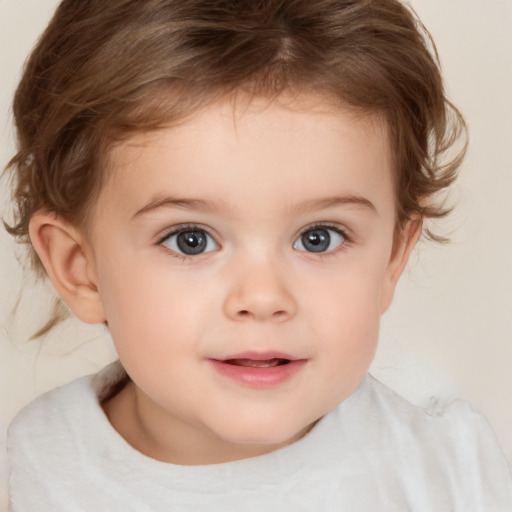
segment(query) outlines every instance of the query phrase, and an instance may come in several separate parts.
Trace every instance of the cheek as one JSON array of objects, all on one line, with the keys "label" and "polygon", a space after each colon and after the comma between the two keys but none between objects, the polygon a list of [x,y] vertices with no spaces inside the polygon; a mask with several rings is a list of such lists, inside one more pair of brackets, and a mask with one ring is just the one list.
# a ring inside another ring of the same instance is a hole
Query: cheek
[{"label": "cheek", "polygon": [[110,331],[120,357],[147,359],[164,357],[181,350],[195,346],[200,342],[202,325],[209,320],[208,315],[212,308],[214,299],[208,289],[192,279],[184,273],[175,272],[170,275],[165,265],[160,267],[156,266],[151,267],[119,270],[110,272],[102,290],[102,295]]},{"label": "cheek", "polygon": [[345,362],[356,364],[359,360],[365,364],[372,359],[377,343],[380,319],[379,303],[384,273],[373,265],[347,266],[343,269],[333,273],[328,279],[324,279],[323,286],[310,282],[311,293],[306,299],[304,309],[314,313],[315,319],[310,319],[310,323],[314,328],[313,336],[325,340],[329,345],[329,351]]},{"label": "cheek", "polygon": [[379,330],[378,296],[371,280],[362,281],[352,273],[331,280],[328,293],[323,293],[320,299],[311,297],[305,306],[309,311],[308,325],[314,327],[310,334],[314,342],[313,367],[315,376],[308,385],[310,396],[315,397],[315,410],[319,416],[330,410],[347,397],[356,389],[368,371],[376,350]]},{"label": "cheek", "polygon": [[380,319],[376,298],[357,291],[351,292],[348,288],[345,293],[340,293],[332,300],[326,302],[318,313],[318,320],[315,324],[319,330],[319,338],[329,340],[330,344],[330,351],[342,357],[345,362],[355,363],[360,359],[365,360],[372,357],[377,343]]}]

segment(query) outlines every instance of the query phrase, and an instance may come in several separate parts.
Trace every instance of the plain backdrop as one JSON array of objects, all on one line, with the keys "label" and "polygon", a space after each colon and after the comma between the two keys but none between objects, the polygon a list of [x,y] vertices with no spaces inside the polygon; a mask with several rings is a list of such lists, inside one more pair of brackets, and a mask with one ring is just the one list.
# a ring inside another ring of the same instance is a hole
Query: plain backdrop
[{"label": "plain backdrop", "polygon": [[[426,404],[433,399],[449,400],[459,395],[468,399],[488,417],[510,461],[512,457],[512,226],[511,218],[512,172],[512,0],[413,0],[411,3],[433,35],[439,51],[449,96],[465,115],[470,131],[469,152],[451,199],[457,207],[449,220],[440,224],[437,230],[450,234],[452,241],[447,247],[423,243],[417,249],[399,286],[393,307],[383,318],[380,348],[371,370],[374,375],[417,404]],[[43,341],[27,341],[28,337],[40,326],[51,304],[52,294],[24,276],[17,259],[15,245],[2,229],[0,237],[0,432],[2,462],[5,431],[10,420],[20,408],[40,393],[83,374],[94,372],[116,357],[107,334],[101,327],[83,326],[73,320],[66,322]],[[10,104],[23,62],[58,2],[54,0],[0,0],[0,164],[2,169],[14,152]],[[0,194],[0,211],[7,209],[8,194],[4,182]],[[14,316],[13,307],[19,302]],[[5,502],[5,491],[0,497]]]}]

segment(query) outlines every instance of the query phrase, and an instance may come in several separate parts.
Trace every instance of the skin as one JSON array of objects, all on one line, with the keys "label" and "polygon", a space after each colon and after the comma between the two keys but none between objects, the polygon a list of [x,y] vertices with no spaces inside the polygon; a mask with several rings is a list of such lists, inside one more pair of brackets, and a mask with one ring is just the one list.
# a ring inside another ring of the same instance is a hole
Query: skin
[{"label": "skin", "polygon": [[[294,100],[284,97],[272,101],[254,100],[243,108],[227,100],[212,105],[177,126],[131,137],[112,151],[110,175],[98,199],[87,233],[44,211],[35,215],[31,224],[31,238],[57,290],[79,317],[88,322],[107,322],[121,361],[133,381],[103,407],[112,425],[134,448],[158,460],[180,464],[204,464],[224,462],[267,453],[300,438],[318,420],[358,388],[375,354],[381,314],[389,307],[397,283],[420,231],[417,221],[406,226],[401,237],[395,241],[395,199],[386,125],[378,116],[356,116],[348,110],[331,108],[319,98],[304,96]],[[278,385],[259,387],[237,382],[216,371],[211,361],[247,351],[258,353],[277,351],[305,361],[298,371]],[[193,256],[180,254],[173,231],[192,224],[211,233],[206,252]],[[328,249],[318,253],[307,251],[301,234],[317,224],[326,225],[332,241]]]}]

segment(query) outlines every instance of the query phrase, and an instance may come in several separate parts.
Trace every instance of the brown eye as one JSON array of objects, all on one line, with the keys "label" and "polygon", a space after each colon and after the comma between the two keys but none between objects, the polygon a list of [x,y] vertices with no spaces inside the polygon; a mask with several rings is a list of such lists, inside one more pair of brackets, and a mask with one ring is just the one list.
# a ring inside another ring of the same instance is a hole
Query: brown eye
[{"label": "brown eye", "polygon": [[305,251],[315,253],[319,253],[331,251],[337,248],[344,242],[345,238],[342,232],[334,228],[321,226],[309,229],[303,232],[295,243],[294,248],[301,251]]}]

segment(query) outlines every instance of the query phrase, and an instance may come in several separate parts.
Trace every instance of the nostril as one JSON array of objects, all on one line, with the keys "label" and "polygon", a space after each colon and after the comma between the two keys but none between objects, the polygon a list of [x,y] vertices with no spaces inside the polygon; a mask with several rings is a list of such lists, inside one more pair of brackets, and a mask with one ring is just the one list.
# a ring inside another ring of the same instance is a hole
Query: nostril
[{"label": "nostril", "polygon": [[[278,320],[285,319],[288,315],[288,313],[284,310],[280,310],[273,312],[270,316],[275,319]],[[249,310],[239,310],[237,313],[238,318],[243,318],[252,317],[250,316],[258,317],[258,315],[256,315]]]},{"label": "nostril", "polygon": [[274,317],[279,318],[285,317],[287,316],[287,312],[283,310],[280,310],[273,313],[273,315]]}]

